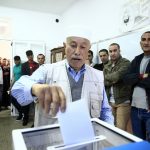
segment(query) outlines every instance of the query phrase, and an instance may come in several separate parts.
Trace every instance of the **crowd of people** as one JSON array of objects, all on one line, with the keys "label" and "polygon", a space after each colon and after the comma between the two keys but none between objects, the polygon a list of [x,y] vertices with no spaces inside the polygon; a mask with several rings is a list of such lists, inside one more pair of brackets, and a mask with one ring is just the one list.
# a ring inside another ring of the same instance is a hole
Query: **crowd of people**
[{"label": "crowd of people", "polygon": [[34,108],[34,103],[32,107],[31,104],[26,106],[21,106],[13,96],[12,96],[10,91],[15,82],[22,76],[24,75],[28,75],[30,76],[40,65],[44,64],[45,60],[45,56],[42,54],[38,54],[37,57],[37,62],[34,61],[34,56],[32,50],[28,50],[27,52],[26,50],[26,54],[28,61],[27,61],[23,63],[21,61],[21,57],[19,56],[14,56],[14,65],[12,69],[12,78],[10,81],[10,61],[5,58],[1,60],[1,79],[0,90],[2,94],[1,93],[0,100],[0,110],[5,109],[11,109],[10,105],[13,104],[17,110],[18,111],[18,115],[16,119],[17,121],[19,120],[23,120],[22,126],[23,124],[23,126],[27,125],[29,118],[29,113],[30,107],[33,108]]},{"label": "crowd of people", "polygon": [[[92,60],[93,58],[93,52],[91,49],[91,43],[87,34],[80,34],[76,32],[74,34],[67,36],[64,44],[66,59],[52,64],[44,64],[45,60],[45,56],[40,53],[37,57],[38,64],[33,59],[33,52],[30,50],[26,52],[28,61],[24,63],[21,63],[21,59],[18,55],[14,57],[15,66],[13,68],[13,79],[11,83],[7,88],[0,84],[0,91],[11,89],[11,102],[17,109],[19,113],[17,120],[21,120],[23,117],[23,125],[27,125],[29,118],[29,110],[31,103],[33,108],[35,104],[35,109],[34,126],[38,126],[57,123],[56,115],[58,111],[65,112],[68,103],[76,101],[81,99],[85,99],[90,112],[90,116],[98,118],[123,130],[127,131],[127,125],[131,117],[132,133],[135,135],[145,140],[150,141],[150,31],[144,32],[141,36],[140,46],[143,51],[130,62],[127,58],[123,58],[121,54],[121,49],[122,49],[118,43],[111,43],[108,47],[108,49],[101,49],[98,53],[102,64],[93,64]],[[1,73],[0,77],[3,77],[3,83],[5,83],[5,70],[1,62]],[[6,96],[3,93],[3,101]],[[49,116],[45,115],[45,112],[49,114]],[[7,71],[8,73],[8,66]]]},{"label": "crowd of people", "polygon": [[141,48],[144,52],[137,56],[130,62],[128,59],[121,57],[121,49],[119,43],[113,43],[109,45],[108,49],[101,49],[99,52],[99,56],[102,63],[93,65],[92,61],[93,57],[93,52],[89,49],[88,57],[89,61],[87,61],[89,65],[95,68],[95,69],[102,70],[104,75],[104,82],[105,88],[107,95],[108,100],[111,107],[114,118],[114,125],[119,128],[123,130],[127,131],[127,126],[131,117],[131,123],[132,133],[142,139],[150,141],[150,30],[141,35],[141,39],[140,44]]}]

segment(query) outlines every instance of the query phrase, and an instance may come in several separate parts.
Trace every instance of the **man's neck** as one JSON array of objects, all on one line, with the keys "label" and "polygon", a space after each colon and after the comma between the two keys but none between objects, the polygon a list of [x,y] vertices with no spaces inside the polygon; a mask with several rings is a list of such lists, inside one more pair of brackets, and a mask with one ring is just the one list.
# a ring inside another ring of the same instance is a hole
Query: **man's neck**
[{"label": "man's neck", "polygon": [[33,60],[28,60],[29,63],[33,63]]},{"label": "man's neck", "polygon": [[108,61],[107,61],[103,63],[104,65],[108,63]]},{"label": "man's neck", "polygon": [[144,52],[145,57],[146,56],[150,56],[150,51],[146,52]]}]

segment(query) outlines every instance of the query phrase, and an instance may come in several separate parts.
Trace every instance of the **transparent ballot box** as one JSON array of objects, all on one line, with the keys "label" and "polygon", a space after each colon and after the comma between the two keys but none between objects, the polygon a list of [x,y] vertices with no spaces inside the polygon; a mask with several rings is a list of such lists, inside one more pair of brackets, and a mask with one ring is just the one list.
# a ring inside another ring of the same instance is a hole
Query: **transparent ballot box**
[{"label": "transparent ballot box", "polygon": [[95,138],[91,141],[87,141],[71,145],[64,145],[62,137],[60,130],[59,124],[37,127],[37,128],[17,129],[12,131],[13,150],[64,150],[100,150],[109,147],[117,146],[129,143],[143,141],[137,137],[130,134],[107,123],[96,118],[91,119],[91,120],[95,134]]}]

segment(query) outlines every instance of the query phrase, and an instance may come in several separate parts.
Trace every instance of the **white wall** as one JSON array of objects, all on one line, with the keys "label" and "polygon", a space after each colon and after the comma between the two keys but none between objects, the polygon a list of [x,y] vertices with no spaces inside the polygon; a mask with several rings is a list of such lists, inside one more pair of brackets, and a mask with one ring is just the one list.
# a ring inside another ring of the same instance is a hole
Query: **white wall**
[{"label": "white wall", "polygon": [[[66,11],[63,15],[63,23],[64,27],[66,26],[77,25],[79,24],[88,28],[91,29],[93,37],[91,38],[92,42],[96,42],[100,40],[108,38],[120,34],[119,28],[120,16],[120,10],[124,0],[112,0],[114,1],[106,0],[81,0],[83,1],[78,1],[75,5]],[[98,48],[97,44],[94,44],[91,49],[92,49],[94,53],[94,57],[93,60],[96,64],[99,60],[97,53],[98,54]]]},{"label": "white wall", "polygon": [[106,0],[81,0],[83,1],[78,1],[78,3],[72,7],[67,11],[63,14],[63,21],[64,25],[80,24],[89,28],[92,29],[93,33],[92,41],[94,42],[99,40],[114,36],[119,34],[118,26],[119,18],[119,14],[121,6],[123,2],[123,0],[112,0],[114,1]]},{"label": "white wall", "polygon": [[0,17],[9,17],[12,21],[12,38],[13,40],[17,40],[42,41],[46,43],[46,47],[47,51],[46,55],[48,60],[50,54],[49,50],[55,47],[62,45],[62,44],[59,39],[61,35],[61,22],[57,23],[55,21],[56,18],[60,19],[60,16],[54,15],[52,14],[35,12],[22,10],[17,9],[13,9],[4,7],[0,7]]},{"label": "white wall", "polygon": [[[92,42],[96,42],[100,44],[95,44],[91,47],[94,53],[94,62],[98,63],[96,62],[100,59],[98,59],[98,52],[100,48],[104,48],[108,49],[108,44],[104,47],[100,46],[105,44],[103,43],[99,43],[100,40],[108,39],[119,35],[123,34],[122,28],[123,20],[123,7],[127,1],[128,0],[81,0],[83,1],[78,1],[75,5],[66,11],[63,15],[63,25],[66,26],[76,25],[79,24],[86,27],[86,28],[90,28],[93,31]],[[120,42],[117,44],[120,44],[122,51],[123,56],[127,57],[131,60],[136,55],[142,52],[139,43],[138,37],[135,36],[138,34],[134,34],[126,38],[126,36],[122,38],[114,39],[113,42]],[[132,16],[134,16],[134,12],[130,13],[130,19],[134,20],[133,19]],[[149,15],[150,13],[150,7],[149,9]],[[150,18],[149,20],[148,19],[150,25]],[[134,43],[136,43],[135,45],[134,47]]]},{"label": "white wall", "polygon": [[[63,34],[63,30],[66,26],[77,25],[81,24],[81,25],[91,29],[93,32],[92,42],[97,42],[97,41],[113,37],[122,34],[120,28],[121,24],[122,6],[124,5],[125,1],[126,0],[112,0],[114,1],[108,0],[82,0],[78,1],[69,9],[61,16],[58,16],[51,14],[34,12],[16,9],[4,8],[6,7],[0,7],[0,17],[10,17],[12,18],[13,28],[12,27],[13,33],[13,39],[20,40],[35,40],[44,41],[46,42],[47,56],[49,60],[49,51],[50,49],[58,46],[62,46],[63,38],[64,40]],[[92,47],[95,52],[97,49],[97,45],[93,45]],[[57,18],[61,21],[58,23],[56,23],[55,20]]]}]

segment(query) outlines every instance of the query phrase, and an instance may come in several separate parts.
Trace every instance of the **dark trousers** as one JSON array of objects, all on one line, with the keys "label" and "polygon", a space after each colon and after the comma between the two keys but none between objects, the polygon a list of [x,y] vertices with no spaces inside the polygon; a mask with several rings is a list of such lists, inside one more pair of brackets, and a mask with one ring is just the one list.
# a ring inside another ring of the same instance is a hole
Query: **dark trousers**
[{"label": "dark trousers", "polygon": [[6,107],[9,106],[10,106],[10,96],[7,92],[10,86],[10,77],[8,76],[4,76],[3,81],[3,88],[2,101],[2,106]]},{"label": "dark trousers", "polygon": [[137,107],[132,107],[131,110],[131,114],[132,126],[133,134],[143,139],[143,140],[147,140],[150,141],[150,112],[149,112],[145,109],[135,108]]},{"label": "dark trousers", "polygon": [[30,104],[25,106],[21,106],[18,102],[16,98],[14,98],[11,94],[11,102],[15,107],[18,111],[20,116],[21,115],[23,114],[25,116],[22,118],[28,120],[29,118],[29,112]]}]

